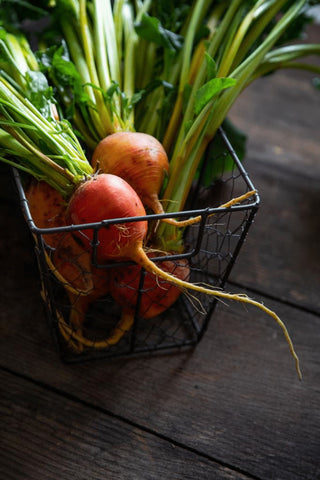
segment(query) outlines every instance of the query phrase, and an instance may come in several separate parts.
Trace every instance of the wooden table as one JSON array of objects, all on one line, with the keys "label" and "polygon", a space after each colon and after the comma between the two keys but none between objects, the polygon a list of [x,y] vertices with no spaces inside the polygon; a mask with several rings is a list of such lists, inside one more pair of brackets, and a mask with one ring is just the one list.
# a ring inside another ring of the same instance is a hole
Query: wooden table
[{"label": "wooden table", "polygon": [[[231,275],[228,288],[247,293],[272,307],[286,323],[301,361],[303,381],[299,383],[287,345],[277,325],[262,312],[236,304],[219,304],[205,336],[195,349],[182,353],[107,360],[71,365],[61,363],[44,316],[39,290],[39,281],[29,233],[19,210],[16,195],[6,168],[1,166],[0,214],[1,222],[0,254],[1,262],[1,430],[0,469],[5,480],[49,479],[56,480],[124,480],[241,479],[320,480],[320,244],[320,169],[319,154],[320,96],[311,83],[312,75],[300,72],[283,71],[255,82],[242,96],[232,110],[230,118],[249,135],[245,165],[262,198],[261,207]],[[320,41],[320,28],[312,28],[313,39]]]}]

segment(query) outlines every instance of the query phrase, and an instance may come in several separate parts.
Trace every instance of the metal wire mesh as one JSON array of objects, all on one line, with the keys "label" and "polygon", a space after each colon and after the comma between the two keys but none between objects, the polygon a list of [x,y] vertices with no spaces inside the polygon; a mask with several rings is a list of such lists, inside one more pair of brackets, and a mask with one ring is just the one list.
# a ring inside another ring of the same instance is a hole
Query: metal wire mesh
[{"label": "metal wire mesh", "polygon": [[[78,230],[78,226],[47,229],[37,228],[32,218],[19,173],[13,170],[24,214],[34,238],[42,287],[42,295],[50,323],[53,327],[62,359],[71,362],[89,359],[181,348],[196,344],[204,334],[216,306],[216,298],[192,291],[177,292],[177,288],[130,263],[103,265],[93,265],[87,262],[88,255],[70,260],[68,250],[51,248],[46,240],[50,234],[58,235],[62,246],[66,237]],[[224,148],[214,160],[220,164],[219,174],[208,188],[202,188],[201,171],[188,202],[188,210],[175,214],[176,219],[200,215],[201,219],[197,224],[187,227],[184,234],[184,253],[154,257],[153,261],[169,272],[193,283],[207,284],[217,288],[223,288],[233,266],[259,205],[259,198],[257,194],[245,201],[227,208],[218,207],[231,199],[254,189],[252,183],[224,133],[221,129],[218,138],[223,141]],[[118,222],[118,220],[107,220],[95,226],[95,245],[99,244],[99,231]],[[168,215],[148,215],[131,221],[146,219],[151,223]],[[92,279],[94,271],[94,288],[88,291],[86,282]],[[109,279],[112,275],[114,291],[110,292]],[[67,272],[68,282],[60,272]],[[170,297],[172,305],[166,309]],[[96,259],[94,249],[92,260]]]}]

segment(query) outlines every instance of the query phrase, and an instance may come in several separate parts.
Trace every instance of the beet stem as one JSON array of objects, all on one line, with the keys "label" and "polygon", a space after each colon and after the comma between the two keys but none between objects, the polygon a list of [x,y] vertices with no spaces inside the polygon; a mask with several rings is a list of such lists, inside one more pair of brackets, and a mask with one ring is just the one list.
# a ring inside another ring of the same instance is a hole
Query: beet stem
[{"label": "beet stem", "polygon": [[[106,339],[98,341],[90,340],[84,337],[81,330],[75,330],[66,323],[62,316],[58,312],[58,320],[59,328],[62,334],[67,341],[71,341],[71,345],[79,351],[79,352],[83,350],[83,346],[98,349],[104,349],[114,345],[118,343],[127,332],[129,331],[133,324],[134,320],[134,314],[131,312],[122,311],[120,320],[112,331],[110,335]],[[79,347],[75,347],[75,342],[72,341],[75,340],[80,344]]]},{"label": "beet stem", "polygon": [[299,364],[299,359],[295,351],[291,338],[285,325],[276,313],[261,303],[251,298],[244,294],[233,294],[211,288],[207,288],[202,286],[193,284],[175,277],[159,268],[146,254],[141,246],[137,246],[136,253],[132,256],[132,260],[136,261],[140,265],[147,271],[184,290],[192,290],[212,296],[249,304],[255,306],[265,312],[275,320],[282,330],[290,349],[291,354],[295,361],[296,371],[300,381],[302,376]]},{"label": "beet stem", "polygon": [[64,277],[55,266],[52,262],[48,254],[46,252],[45,255],[46,261],[50,270],[64,287],[65,287],[65,289],[71,293],[85,296],[89,294],[94,288],[93,282],[91,276],[87,279],[84,275],[83,278],[86,284],[86,288],[84,290],[77,287],[73,287],[73,285],[67,280]]},{"label": "beet stem", "polygon": [[[200,222],[202,217],[200,214],[199,216],[195,217],[185,220],[180,220],[182,221],[172,219],[170,218],[165,218],[161,220],[163,221],[177,227],[186,227]],[[252,190],[238,197],[234,198],[223,204],[218,207],[219,209],[228,208],[243,201],[256,194],[257,192],[256,190]],[[208,216],[209,217],[213,216],[217,213],[216,212]]]}]

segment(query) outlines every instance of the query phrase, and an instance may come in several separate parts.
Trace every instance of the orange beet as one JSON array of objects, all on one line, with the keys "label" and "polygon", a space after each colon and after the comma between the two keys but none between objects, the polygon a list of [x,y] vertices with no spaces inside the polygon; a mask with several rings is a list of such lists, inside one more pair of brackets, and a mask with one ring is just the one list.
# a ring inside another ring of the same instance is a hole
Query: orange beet
[{"label": "orange beet", "polygon": [[[139,197],[130,185],[124,180],[116,175],[106,174],[100,174],[86,181],[78,187],[70,200],[68,208],[68,217],[71,223],[78,224],[99,223],[103,220],[142,216],[147,215]],[[110,225],[100,228],[99,233],[99,244],[97,248],[98,259],[102,262],[106,260],[115,259],[119,260],[126,259],[131,259],[133,245],[138,242],[141,245],[147,233],[148,226],[147,221],[143,220]],[[89,248],[93,239],[93,229],[89,228],[75,233],[81,241]]]},{"label": "orange beet", "polygon": [[[162,279],[148,272],[145,272],[144,280],[140,298],[139,310],[138,315],[145,319],[152,318],[162,313],[175,303],[183,290]],[[126,310],[135,313],[137,303],[139,296],[140,281],[142,270],[139,265],[131,265],[133,266],[119,267],[113,269],[111,292],[113,299]],[[190,275],[189,265],[187,259],[181,259],[177,261],[166,260],[159,262],[158,266],[164,271],[169,273],[182,280],[188,280]]]},{"label": "orange beet", "polygon": [[94,168],[101,173],[110,173],[118,176],[126,180],[138,194],[143,204],[148,207],[155,213],[164,213],[158,198],[159,193],[165,177],[169,171],[169,164],[167,155],[161,143],[154,137],[145,133],[137,132],[117,132],[103,139],[97,146],[93,154],[91,162]]},{"label": "orange beet", "polygon": [[[68,289],[74,290],[74,293],[84,293],[92,290],[93,286],[91,275],[91,250],[85,250],[73,236],[70,232],[61,232],[56,233],[48,233],[43,234],[43,238],[47,245],[53,249],[51,256],[47,255],[47,260],[50,268],[61,283]],[[43,229],[57,227],[63,227],[67,225],[65,214],[66,210],[66,203],[61,195],[52,187],[44,181],[33,181],[26,191],[26,197],[28,202],[31,215],[36,226]]]},{"label": "orange beet", "polygon": [[[66,203],[62,196],[52,187],[44,181],[32,181],[26,190],[26,196],[31,214],[36,227],[41,228],[51,228],[65,226],[66,224],[65,215]],[[54,233],[52,234],[44,234],[43,237],[46,243],[54,249],[59,243],[61,239],[61,233]]]}]

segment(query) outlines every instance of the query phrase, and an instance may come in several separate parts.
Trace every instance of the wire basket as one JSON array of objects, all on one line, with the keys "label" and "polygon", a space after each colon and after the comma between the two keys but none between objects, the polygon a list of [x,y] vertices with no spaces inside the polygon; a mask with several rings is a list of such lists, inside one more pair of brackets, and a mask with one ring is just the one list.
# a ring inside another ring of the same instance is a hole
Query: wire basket
[{"label": "wire basket", "polygon": [[[166,349],[176,350],[197,344],[204,334],[213,315],[217,301],[214,297],[191,291],[183,292],[139,268],[131,262],[114,263],[99,265],[96,261],[96,246],[99,242],[99,232],[103,229],[122,222],[146,220],[150,222],[158,221],[169,215],[167,214],[117,220],[106,220],[94,226],[95,230],[91,262],[78,280],[82,282],[94,271],[96,288],[90,292],[67,282],[55,267],[53,259],[56,252],[45,242],[48,234],[64,236],[75,232],[79,227],[75,225],[49,229],[38,228],[34,223],[19,173],[14,169],[14,175],[23,212],[34,239],[42,287],[41,293],[49,321],[54,333],[62,360],[66,362],[73,362],[98,358],[158,351]],[[259,206],[259,196],[255,194],[239,204],[228,207],[220,208],[226,202],[255,188],[222,129],[220,129],[213,143],[219,142],[219,152],[213,162],[211,151],[210,164],[219,165],[219,174],[209,187],[203,188],[202,175],[208,166],[204,163],[184,211],[170,215],[178,219],[200,216],[200,221],[184,230],[184,252],[166,255],[154,254],[152,260],[167,271],[193,283],[204,284],[223,289]],[[109,285],[110,277],[116,286],[110,294]]]}]

